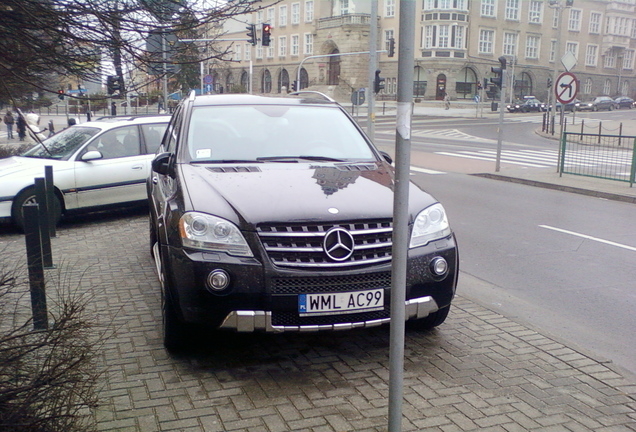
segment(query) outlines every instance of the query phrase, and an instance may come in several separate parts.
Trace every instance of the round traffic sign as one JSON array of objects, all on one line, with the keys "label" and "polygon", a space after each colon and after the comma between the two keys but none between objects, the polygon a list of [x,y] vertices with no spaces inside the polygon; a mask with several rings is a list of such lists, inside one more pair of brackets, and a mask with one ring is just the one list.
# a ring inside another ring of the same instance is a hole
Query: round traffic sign
[{"label": "round traffic sign", "polygon": [[563,104],[567,104],[575,100],[578,93],[578,82],[574,74],[569,72],[565,72],[560,74],[555,83],[554,88],[556,98],[559,102]]},{"label": "round traffic sign", "polygon": [[213,77],[210,75],[205,75],[203,79],[204,84],[212,84],[213,82]]}]

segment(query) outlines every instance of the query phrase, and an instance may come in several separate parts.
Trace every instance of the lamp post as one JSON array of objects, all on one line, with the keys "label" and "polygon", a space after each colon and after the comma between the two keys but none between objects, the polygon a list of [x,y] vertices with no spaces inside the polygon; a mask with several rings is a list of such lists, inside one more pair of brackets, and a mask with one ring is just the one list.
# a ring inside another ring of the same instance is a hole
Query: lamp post
[{"label": "lamp post", "polygon": [[[549,0],[549,7],[555,9],[557,14],[556,33],[557,31],[554,58],[554,67],[552,77],[552,86],[549,90],[548,106],[552,107],[551,116],[551,132],[554,133],[554,129],[556,108],[556,98],[554,94],[554,86],[558,78],[559,66],[558,64],[561,58],[562,13],[565,8],[572,7],[572,0],[565,0],[565,4],[563,4],[563,0]],[[555,103],[550,103],[553,99]]]}]

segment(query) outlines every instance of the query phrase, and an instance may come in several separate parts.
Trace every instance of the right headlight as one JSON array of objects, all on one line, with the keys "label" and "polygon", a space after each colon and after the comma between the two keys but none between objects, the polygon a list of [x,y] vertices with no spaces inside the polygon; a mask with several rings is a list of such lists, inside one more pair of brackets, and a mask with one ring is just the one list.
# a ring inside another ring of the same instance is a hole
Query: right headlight
[{"label": "right headlight", "polygon": [[208,251],[225,252],[230,255],[239,256],[252,257],[253,254],[245,239],[236,225],[224,219],[203,213],[195,212],[188,212],[183,215],[179,222],[179,229],[182,241],[184,247]]},{"label": "right headlight", "polygon": [[436,203],[420,212],[415,219],[413,226],[409,247],[412,248],[426,245],[430,242],[436,240],[446,237],[451,234],[450,226],[444,208],[440,203]]}]

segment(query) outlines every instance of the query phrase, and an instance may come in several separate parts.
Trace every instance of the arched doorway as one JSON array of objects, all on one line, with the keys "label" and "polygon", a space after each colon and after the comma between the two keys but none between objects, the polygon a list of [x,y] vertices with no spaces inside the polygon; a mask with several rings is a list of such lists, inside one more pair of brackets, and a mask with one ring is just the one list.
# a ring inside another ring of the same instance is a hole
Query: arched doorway
[{"label": "arched doorway", "polygon": [[414,76],[413,93],[414,97],[419,98],[424,97],[426,90],[427,83],[425,79],[424,69],[420,65],[414,67]]},{"label": "arched doorway", "polygon": [[305,68],[301,68],[300,73],[300,86],[299,90],[302,89],[307,88],[309,85],[309,81],[308,74]]},{"label": "arched doorway", "polygon": [[262,76],[261,87],[261,92],[264,93],[271,93],[272,87],[272,85],[271,74],[268,69],[264,69]]},{"label": "arched doorway", "polygon": [[[329,58],[329,65],[328,80],[327,85],[339,85],[340,67],[340,55],[336,55]],[[329,54],[339,54],[339,50],[336,48]]]},{"label": "arched doorway", "polygon": [[459,73],[456,77],[456,99],[473,99],[477,91],[477,86],[478,80],[476,72],[472,69],[468,67],[464,67]]},{"label": "arched doorway", "polygon": [[291,91],[290,84],[289,75],[286,69],[282,69],[280,73],[279,72],[278,87],[277,89],[278,93],[282,93],[282,89],[284,86],[287,92]]},{"label": "arched doorway", "polygon": [[435,99],[438,100],[443,100],[447,90],[446,89],[446,75],[444,74],[440,74],[437,76],[436,83],[436,94]]},{"label": "arched doorway", "polygon": [[232,73],[230,72],[229,71],[226,77],[226,85],[225,83],[226,89],[226,93],[230,93],[234,91],[234,77]]},{"label": "arched doorway", "polygon": [[530,74],[526,72],[521,72],[520,79],[516,79],[514,83],[514,94],[517,99],[523,99],[523,97],[529,95],[533,95],[533,82],[532,78]]}]

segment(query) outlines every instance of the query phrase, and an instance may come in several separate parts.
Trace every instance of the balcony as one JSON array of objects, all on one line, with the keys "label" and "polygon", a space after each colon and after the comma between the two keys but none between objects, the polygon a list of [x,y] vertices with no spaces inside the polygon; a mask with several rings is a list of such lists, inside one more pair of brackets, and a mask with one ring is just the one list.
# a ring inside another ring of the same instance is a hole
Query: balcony
[{"label": "balcony", "polygon": [[350,25],[358,25],[369,26],[370,20],[370,14],[346,14],[348,15],[343,15],[319,19],[317,23],[317,30],[332,28],[337,28]]}]

